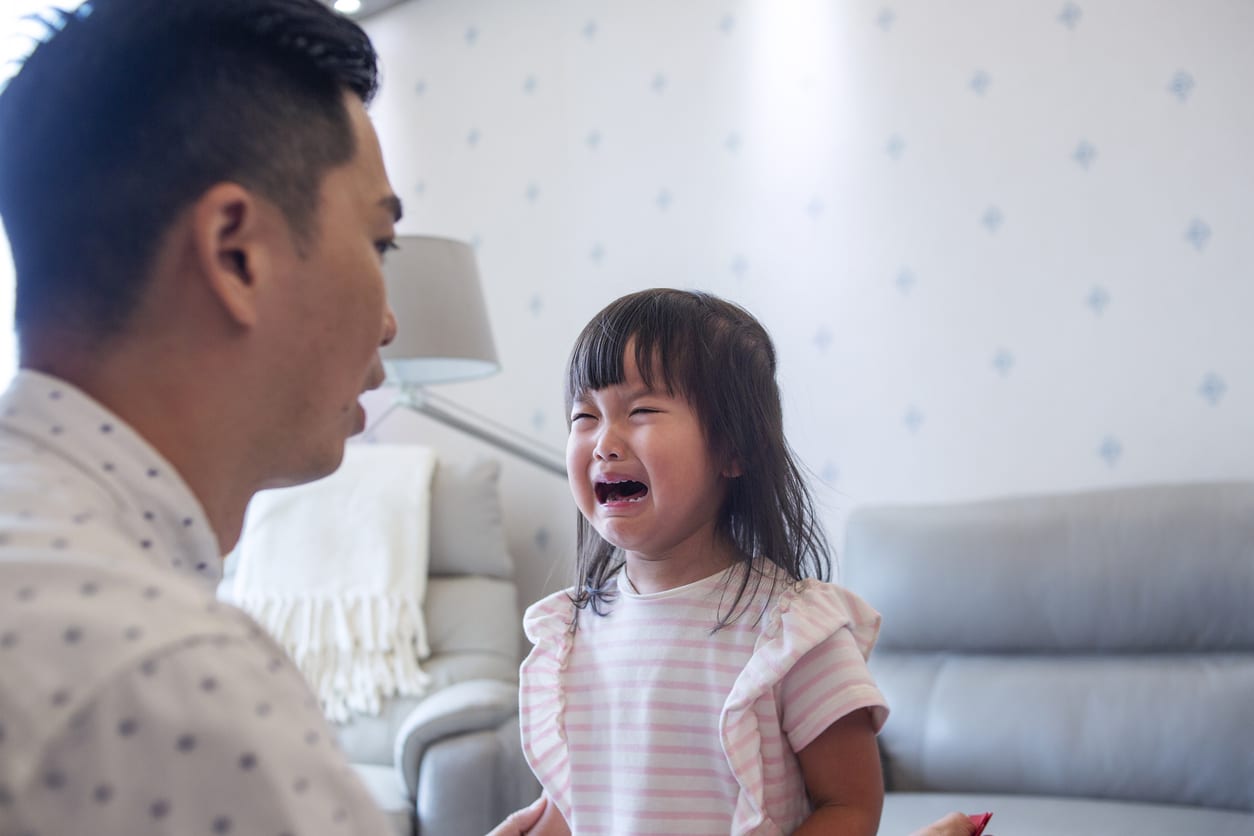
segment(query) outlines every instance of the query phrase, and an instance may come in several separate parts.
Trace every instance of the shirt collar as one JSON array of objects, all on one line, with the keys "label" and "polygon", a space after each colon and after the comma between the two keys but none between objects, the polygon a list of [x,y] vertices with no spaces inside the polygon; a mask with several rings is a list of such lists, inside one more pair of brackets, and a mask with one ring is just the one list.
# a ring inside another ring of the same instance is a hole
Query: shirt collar
[{"label": "shirt collar", "polygon": [[128,530],[136,532],[136,549],[213,584],[222,577],[222,561],[217,542],[201,504],[174,467],[128,424],[78,388],[56,377],[29,370],[19,370],[0,400],[0,427],[24,435],[77,468],[117,499]]}]

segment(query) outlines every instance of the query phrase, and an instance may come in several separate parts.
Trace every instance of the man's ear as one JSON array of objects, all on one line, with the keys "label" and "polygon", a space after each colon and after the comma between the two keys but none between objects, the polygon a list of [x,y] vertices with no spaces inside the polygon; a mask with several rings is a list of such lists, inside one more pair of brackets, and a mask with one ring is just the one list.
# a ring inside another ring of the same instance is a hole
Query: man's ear
[{"label": "man's ear", "polygon": [[222,306],[225,313],[241,326],[251,327],[257,322],[260,294],[273,262],[270,250],[274,243],[273,221],[266,214],[275,211],[253,193],[236,183],[218,183],[203,193],[193,206],[192,216],[195,259],[208,291]]}]

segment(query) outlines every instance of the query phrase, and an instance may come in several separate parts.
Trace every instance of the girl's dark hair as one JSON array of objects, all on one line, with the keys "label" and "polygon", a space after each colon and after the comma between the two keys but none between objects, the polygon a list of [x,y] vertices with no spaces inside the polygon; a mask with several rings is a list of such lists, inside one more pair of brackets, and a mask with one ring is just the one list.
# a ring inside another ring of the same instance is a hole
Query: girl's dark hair
[{"label": "girl's dark hair", "polygon": [[360,27],[317,0],[88,0],[76,13],[57,13],[45,20],[47,32],[0,95],[0,205],[17,270],[16,318],[19,331],[42,326],[70,328],[97,340],[118,332],[137,305],[158,247],[177,215],[217,182],[236,182],[257,192],[281,209],[302,248],[309,241],[325,172],[352,159],[355,143],[343,95],[349,92],[368,104],[378,87],[376,52]]},{"label": "girl's dark hair", "polygon": [[[685,396],[699,417],[713,456],[738,463],[742,475],[731,480],[716,528],[737,551],[745,570],[730,574],[738,588],[725,614],[720,615],[719,628],[733,621],[752,584],[755,591],[767,575],[756,568],[760,559],[774,563],[793,583],[809,576],[828,580],[831,568],[830,551],[802,472],[785,438],[773,343],[763,326],[743,308],[708,293],[670,289],[650,289],[621,297],[597,314],[578,336],[569,359],[565,391],[567,415],[579,394],[625,382],[624,359],[630,345],[643,382]],[[622,568],[625,558],[580,515],[578,521],[575,605],[602,614],[614,594],[611,579]]]}]

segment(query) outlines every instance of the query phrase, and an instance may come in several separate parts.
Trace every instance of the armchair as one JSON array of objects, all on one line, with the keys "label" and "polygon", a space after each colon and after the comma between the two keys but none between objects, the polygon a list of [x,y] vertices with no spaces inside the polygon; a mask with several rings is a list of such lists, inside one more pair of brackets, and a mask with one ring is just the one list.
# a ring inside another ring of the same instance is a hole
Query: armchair
[{"label": "armchair", "polygon": [[424,611],[431,654],[421,665],[433,680],[431,691],[421,698],[392,699],[378,716],[356,716],[339,728],[341,747],[401,835],[481,836],[507,814],[537,797],[540,789],[522,755],[517,722],[517,680],[521,635],[513,565],[505,545],[497,487],[500,466],[493,460],[479,460],[471,463],[439,462],[432,482],[429,573]]}]

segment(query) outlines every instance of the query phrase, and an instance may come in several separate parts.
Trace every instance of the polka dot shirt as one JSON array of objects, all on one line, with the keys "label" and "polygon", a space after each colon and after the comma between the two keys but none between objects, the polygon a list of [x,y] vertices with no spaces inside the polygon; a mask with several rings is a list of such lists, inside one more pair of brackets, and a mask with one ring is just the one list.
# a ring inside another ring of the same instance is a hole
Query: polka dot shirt
[{"label": "polka dot shirt", "polygon": [[83,393],[55,378],[23,370],[0,400],[0,836],[51,836],[70,833],[289,836],[308,834],[386,834],[389,828],[339,750],[312,694],[282,651],[246,614],[213,598],[222,565],[214,537],[198,501],[172,467],[136,433]]}]

